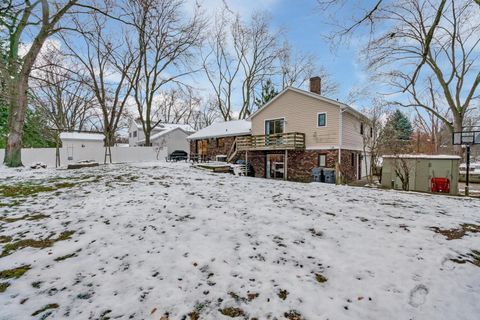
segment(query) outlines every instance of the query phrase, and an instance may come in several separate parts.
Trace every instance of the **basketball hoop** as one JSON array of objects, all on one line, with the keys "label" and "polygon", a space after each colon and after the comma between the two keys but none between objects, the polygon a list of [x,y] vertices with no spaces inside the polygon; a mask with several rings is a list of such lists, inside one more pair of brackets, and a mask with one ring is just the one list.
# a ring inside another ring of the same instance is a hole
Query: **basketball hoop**
[{"label": "basketball hoop", "polygon": [[461,132],[454,132],[453,135],[453,145],[469,145],[480,144],[480,131],[463,131]]},{"label": "basketball hoop", "polygon": [[453,145],[466,145],[466,157],[467,155],[466,164],[466,180],[465,195],[468,196],[469,192],[469,183],[470,161],[470,149],[472,145],[480,144],[480,131],[463,131],[459,132],[454,132],[453,134],[452,141]]}]

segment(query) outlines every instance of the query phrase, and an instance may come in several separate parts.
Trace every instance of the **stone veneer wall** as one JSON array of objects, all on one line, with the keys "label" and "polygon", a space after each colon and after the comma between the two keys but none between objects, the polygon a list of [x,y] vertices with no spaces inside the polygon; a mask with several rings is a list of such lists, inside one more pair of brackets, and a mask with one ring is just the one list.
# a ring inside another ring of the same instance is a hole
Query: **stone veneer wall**
[{"label": "stone veneer wall", "polygon": [[[318,167],[318,158],[320,154],[326,154],[326,168],[335,168],[338,160],[338,149],[334,149],[330,150],[288,150],[287,171],[288,180],[306,182],[311,182],[311,172],[313,168]],[[357,164],[359,151],[354,151],[342,149],[342,162],[341,169],[347,181],[355,180],[357,169]],[[284,154],[284,151],[248,151],[248,162],[253,166],[256,177],[266,177],[265,170],[266,157],[267,153],[274,154]],[[356,153],[354,166],[351,165],[351,154]]]}]

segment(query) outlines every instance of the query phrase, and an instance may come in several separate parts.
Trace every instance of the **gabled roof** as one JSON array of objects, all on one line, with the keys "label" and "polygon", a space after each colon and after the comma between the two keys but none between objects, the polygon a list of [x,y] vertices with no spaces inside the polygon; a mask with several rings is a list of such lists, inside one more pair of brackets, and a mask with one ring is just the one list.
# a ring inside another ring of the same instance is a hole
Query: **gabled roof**
[{"label": "gabled roof", "polygon": [[[161,123],[153,129],[151,130],[153,131],[168,130],[166,129],[180,128],[187,132],[195,132],[195,131],[190,125],[186,124],[179,124],[165,123]],[[143,130],[142,124],[139,120],[135,120],[136,125],[137,129]]]},{"label": "gabled roof", "polygon": [[106,137],[102,134],[97,133],[79,132],[61,132],[60,135],[60,139],[63,140],[82,140],[99,141],[103,141]]},{"label": "gabled roof", "polygon": [[[178,130],[184,132],[187,136],[190,132],[184,130],[180,127],[172,127],[168,129],[164,129],[161,131],[152,135],[151,134],[150,141],[153,141],[174,131]],[[145,138],[141,140],[137,141],[137,143],[140,143],[145,142]]]},{"label": "gabled roof", "polygon": [[190,140],[221,137],[234,136],[238,136],[247,135],[251,134],[251,122],[247,120],[235,120],[231,121],[221,122],[216,122],[205,128],[204,128],[186,138]]},{"label": "gabled roof", "polygon": [[304,95],[314,98],[321,101],[329,103],[335,105],[357,117],[364,119],[369,119],[365,115],[344,103],[325,97],[315,93],[292,87],[287,87],[279,93],[271,100],[256,111],[250,115],[248,119],[255,117],[257,115],[263,110],[269,106],[275,101],[277,100],[287,92],[292,91]]}]

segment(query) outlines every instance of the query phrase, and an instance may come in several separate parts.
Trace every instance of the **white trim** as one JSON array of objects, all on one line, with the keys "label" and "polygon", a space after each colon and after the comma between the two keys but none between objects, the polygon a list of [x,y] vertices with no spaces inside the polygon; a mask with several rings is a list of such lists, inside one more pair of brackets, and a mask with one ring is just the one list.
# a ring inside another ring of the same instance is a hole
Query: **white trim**
[{"label": "white trim", "polygon": [[[327,121],[328,115],[327,117],[327,112],[318,112],[316,118],[316,127],[319,128],[326,128],[327,126]],[[319,126],[318,124],[319,116],[320,114],[324,114],[325,116],[325,125],[323,126]]]},{"label": "white trim", "polygon": [[283,120],[283,131],[282,133],[288,132],[286,130],[286,122],[285,117],[275,117],[277,118],[265,119],[264,120],[264,126],[263,131],[266,136],[265,128],[266,130],[266,122],[269,121],[279,120]]}]

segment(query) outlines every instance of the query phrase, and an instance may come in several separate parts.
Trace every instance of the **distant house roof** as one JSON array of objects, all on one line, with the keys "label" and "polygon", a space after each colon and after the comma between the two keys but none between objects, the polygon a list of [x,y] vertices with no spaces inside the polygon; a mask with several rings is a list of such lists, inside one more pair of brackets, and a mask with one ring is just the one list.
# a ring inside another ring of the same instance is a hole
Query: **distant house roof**
[{"label": "distant house roof", "polygon": [[[195,132],[195,130],[190,125],[186,124],[178,124],[164,123],[160,123],[159,125],[155,127],[152,131],[166,130],[167,129],[180,128],[187,132]],[[141,122],[138,120],[134,121],[136,122],[137,129],[143,129]]]},{"label": "distant house roof", "polygon": [[97,133],[79,132],[63,132],[61,133],[60,134],[60,139],[63,140],[82,140],[99,141],[103,141],[106,137],[102,134]]},{"label": "distant house roof", "polygon": [[357,117],[361,118],[368,119],[365,115],[346,104],[329,98],[323,96],[318,94],[307,91],[292,87],[287,87],[272,99],[249,116],[248,120],[249,119],[253,118],[279,98],[284,94],[289,91],[291,91],[311,97],[321,101],[327,102],[335,105]]},{"label": "distant house roof", "polygon": [[416,154],[400,154],[398,155],[385,155],[381,157],[383,158],[387,158],[408,159],[437,159],[454,160],[461,159],[461,157],[456,155],[436,155]]},{"label": "distant house roof", "polygon": [[[163,130],[150,136],[150,140],[153,141],[174,131],[178,130],[182,131],[186,134],[188,135],[190,132],[183,129],[184,128],[178,127],[174,127],[167,129],[163,129]],[[136,143],[141,143],[145,142],[145,139],[141,139],[143,140],[140,140]]]},{"label": "distant house roof", "polygon": [[251,122],[247,120],[233,120],[235,121],[216,122],[205,128],[204,128],[189,136],[187,139],[192,140],[218,137],[237,136],[247,135],[251,134]]}]

